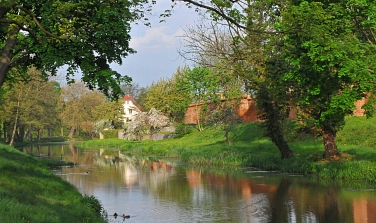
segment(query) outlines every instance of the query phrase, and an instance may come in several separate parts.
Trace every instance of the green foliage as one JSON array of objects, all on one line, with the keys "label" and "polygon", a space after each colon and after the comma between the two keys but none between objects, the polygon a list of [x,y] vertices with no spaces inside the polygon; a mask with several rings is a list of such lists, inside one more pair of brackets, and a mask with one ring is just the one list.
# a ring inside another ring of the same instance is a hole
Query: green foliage
[{"label": "green foliage", "polygon": [[86,133],[92,138],[100,131],[102,131],[105,127],[110,129],[115,128],[113,124],[120,125],[122,121],[121,117],[123,116],[124,112],[122,104],[120,101],[107,101],[104,95],[97,91],[92,91],[86,88],[82,82],[73,84],[62,89],[60,105],[61,110],[59,115],[63,126],[69,127],[71,130],[68,136],[73,137],[73,130],[79,128]]},{"label": "green foliage", "polygon": [[210,114],[206,117],[205,121],[206,123],[210,123],[216,126],[220,126],[224,129],[225,133],[226,140],[228,144],[231,144],[229,133],[233,129],[235,124],[241,123],[244,121],[243,120],[239,115],[234,105],[225,103],[225,104],[220,105],[214,110],[210,111]]},{"label": "green foliage", "polygon": [[[22,2],[22,7],[18,4],[9,4],[8,7],[1,6],[2,12],[0,20],[1,26],[0,33],[1,41],[1,48],[10,47],[7,54],[2,55],[10,61],[2,64],[6,69],[0,75],[0,88],[7,75],[7,81],[12,82],[17,80],[21,76],[6,72],[12,68],[25,69],[31,64],[44,71],[44,77],[49,72],[54,75],[59,67],[67,64],[68,68],[67,80],[79,70],[83,73],[82,79],[90,89],[96,88],[113,98],[117,98],[122,92],[119,86],[121,82],[131,82],[130,78],[110,69],[109,64],[114,63],[121,64],[123,58],[135,52],[129,45],[130,37],[130,24],[142,18],[149,7],[143,5],[149,2],[145,0],[129,1],[125,0],[117,1],[105,1],[95,0],[93,1],[66,2],[58,1],[42,1],[36,2],[30,1]],[[17,53],[12,54],[11,52],[24,52],[23,54]],[[34,55],[31,59],[29,55]]]},{"label": "green foliage", "polygon": [[117,140],[118,136],[118,131],[120,130],[115,130],[115,129],[113,130],[105,130],[101,132],[103,135],[105,140],[106,139],[109,139],[116,138]]},{"label": "green foliage", "polygon": [[[27,73],[30,79],[27,83],[22,82],[11,85],[7,84],[3,86],[2,90],[4,93],[1,100],[3,100],[0,109],[1,120],[7,129],[5,129],[8,142],[14,141],[21,144],[25,138],[32,138],[34,131],[38,133],[37,140],[41,137],[39,133],[41,129],[47,129],[51,130],[55,129],[58,124],[58,100],[60,93],[60,86],[56,82],[50,81],[47,82],[40,78],[40,72],[34,68],[30,68]],[[12,131],[15,126],[17,130],[14,135]]]},{"label": "green foliage", "polygon": [[[375,28],[368,25],[368,21],[373,25],[375,21],[370,20],[369,10],[375,7],[375,3],[360,4],[354,1],[338,2],[310,2],[304,1],[288,6],[282,14],[281,31],[286,31],[284,44],[285,48],[283,52],[288,61],[292,66],[291,71],[287,72],[284,78],[287,81],[293,81],[298,84],[293,90],[295,102],[304,112],[314,119],[319,133],[335,136],[344,124],[346,115],[351,115],[354,109],[354,102],[365,97],[367,93],[374,94],[375,75],[373,75],[376,66],[374,52],[376,45],[373,37],[368,35]],[[292,30],[297,30],[297,32],[288,32]],[[348,4],[352,5],[350,11]],[[329,153],[330,147],[325,151]],[[373,103],[373,99],[368,102]],[[335,143],[331,142],[326,145]]]},{"label": "green foliage", "polygon": [[175,134],[177,134],[177,137],[182,137],[188,134],[192,133],[195,127],[193,125],[183,124],[176,124],[175,126],[176,130],[175,128]]},{"label": "green foliage", "polygon": [[83,201],[84,205],[89,207],[89,208],[93,210],[93,212],[97,214],[98,216],[102,216],[101,215],[103,211],[103,208],[101,203],[95,196],[91,195],[86,195],[86,193],[83,197]]},{"label": "green foliage", "polygon": [[143,104],[146,110],[150,110],[151,108],[155,108],[171,118],[175,122],[183,122],[185,113],[188,107],[192,100],[192,97],[190,93],[186,88],[181,85],[181,81],[189,70],[186,66],[183,68],[178,68],[176,72],[171,79],[161,79],[156,82],[153,82],[148,88]]}]

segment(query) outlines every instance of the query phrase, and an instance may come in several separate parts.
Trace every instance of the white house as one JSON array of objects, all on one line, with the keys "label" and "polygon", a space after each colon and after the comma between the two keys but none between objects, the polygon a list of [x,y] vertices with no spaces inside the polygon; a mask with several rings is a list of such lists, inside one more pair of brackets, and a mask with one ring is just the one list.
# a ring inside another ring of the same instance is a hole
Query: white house
[{"label": "white house", "polygon": [[141,108],[134,99],[128,94],[129,95],[125,95],[121,100],[123,101],[124,115],[124,123],[134,120],[135,115],[136,115],[143,110]]}]

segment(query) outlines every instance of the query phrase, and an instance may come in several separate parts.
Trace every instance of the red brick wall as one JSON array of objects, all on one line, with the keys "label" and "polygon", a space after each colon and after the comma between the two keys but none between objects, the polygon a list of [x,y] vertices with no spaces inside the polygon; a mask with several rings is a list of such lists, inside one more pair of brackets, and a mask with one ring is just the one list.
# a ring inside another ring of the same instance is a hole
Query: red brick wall
[{"label": "red brick wall", "polygon": [[[250,122],[259,121],[257,108],[254,99],[249,96],[246,97],[248,98],[245,98],[241,99],[238,109],[238,114],[242,117],[245,122]],[[185,115],[185,123],[188,124],[197,124],[197,114],[200,114],[202,103],[197,106],[193,104],[189,106]]]},{"label": "red brick wall", "polygon": [[[246,96],[248,97],[241,99],[238,109],[238,112],[239,116],[243,118],[244,122],[251,122],[260,121],[259,117],[258,116],[258,112],[255,100],[250,96]],[[197,105],[193,104],[189,106],[185,115],[185,124],[197,124],[197,114],[200,114],[202,104]],[[367,99],[365,99],[355,102],[356,110],[354,110],[354,116],[364,116],[364,109],[360,108],[365,104],[366,100]],[[296,119],[296,111],[293,107],[292,109],[291,107],[289,115],[289,119]],[[195,111],[198,110],[198,113]]]}]

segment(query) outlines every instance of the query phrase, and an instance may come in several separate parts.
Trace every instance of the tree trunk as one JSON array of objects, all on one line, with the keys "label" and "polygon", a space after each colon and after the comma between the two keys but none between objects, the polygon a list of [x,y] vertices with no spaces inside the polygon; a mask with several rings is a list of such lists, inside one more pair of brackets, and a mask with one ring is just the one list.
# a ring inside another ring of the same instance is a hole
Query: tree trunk
[{"label": "tree trunk", "polygon": [[272,142],[276,143],[275,144],[278,148],[281,154],[281,158],[284,159],[286,159],[294,156],[293,152],[290,149],[287,143],[284,138],[284,137],[279,134],[282,130],[278,130],[280,131],[273,132],[271,136],[270,135]]},{"label": "tree trunk", "polygon": [[0,140],[2,136],[2,134],[4,124],[2,121],[0,124]]},{"label": "tree trunk", "polygon": [[[262,119],[266,121],[263,124],[266,129],[266,134],[278,148],[281,154],[281,158],[284,159],[289,158],[294,156],[293,152],[290,149],[284,137],[282,121],[286,118],[283,111],[284,107],[279,105],[278,101],[274,101],[271,97],[268,89],[264,86],[262,86],[259,91],[257,99],[258,106],[262,112]],[[285,103],[284,101],[281,103]]]},{"label": "tree trunk", "polygon": [[39,144],[41,137],[41,133],[39,128],[37,131],[37,140]]},{"label": "tree trunk", "polygon": [[19,114],[20,100],[21,92],[19,92],[18,95],[17,103],[17,107],[15,119],[12,133],[9,145],[12,146],[13,144],[16,131],[17,127],[18,115]]},{"label": "tree trunk", "polygon": [[229,144],[227,145],[231,145],[231,142],[229,138],[229,127],[225,127],[225,132],[226,142]]},{"label": "tree trunk", "polygon": [[195,108],[197,121],[198,130],[201,131],[203,130],[201,124],[200,119],[201,115],[200,114],[201,110],[199,113],[198,109],[198,105],[196,102],[196,110]]},{"label": "tree trunk", "polygon": [[64,127],[61,127],[61,135],[63,138],[64,134]]},{"label": "tree trunk", "polygon": [[19,140],[17,140],[21,143],[23,143],[25,135],[25,127],[26,126],[22,125],[19,127]]},{"label": "tree trunk", "polygon": [[337,147],[335,139],[336,137],[336,132],[333,130],[323,129],[322,133],[324,146],[325,149],[324,154],[324,159],[329,160],[337,160],[341,159],[341,155]]},{"label": "tree trunk", "polygon": [[3,137],[6,142],[7,140],[6,141],[7,138],[7,127],[8,123],[6,122],[4,122],[3,125]]},{"label": "tree trunk", "polygon": [[11,66],[12,59],[13,57],[12,49],[16,44],[16,39],[18,31],[19,33],[20,28],[17,26],[9,31],[8,37],[5,43],[1,53],[0,68],[0,88],[1,88],[6,79],[7,72],[8,72]]},{"label": "tree trunk", "polygon": [[74,130],[75,132],[75,127],[71,127],[71,129],[68,135],[69,138],[73,138]]}]

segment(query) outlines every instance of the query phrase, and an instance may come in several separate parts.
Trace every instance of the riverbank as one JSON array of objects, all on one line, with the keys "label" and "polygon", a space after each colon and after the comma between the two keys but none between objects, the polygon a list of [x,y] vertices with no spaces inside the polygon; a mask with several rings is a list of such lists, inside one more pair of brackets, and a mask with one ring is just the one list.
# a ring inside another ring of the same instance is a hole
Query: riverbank
[{"label": "riverbank", "polygon": [[226,144],[224,133],[221,129],[208,127],[203,131],[199,132],[192,127],[183,137],[157,141],[129,141],[114,139],[92,140],[78,143],[79,147],[94,149],[102,148],[113,149],[120,149],[122,153],[137,156],[156,156],[177,158],[184,162],[195,165],[235,166],[254,167],[266,170],[274,170],[289,173],[316,175],[319,179],[329,179],[364,180],[376,183],[376,149],[375,145],[376,137],[373,131],[376,119],[367,119],[363,117],[348,117],[346,126],[338,133],[337,141],[344,160],[331,162],[322,161],[323,145],[321,140],[295,130],[296,126],[292,124],[286,136],[289,145],[296,157],[281,161],[279,151],[271,141],[264,137],[259,123],[249,123],[237,125],[230,134],[231,145]]},{"label": "riverbank", "polygon": [[43,161],[21,152],[14,148],[0,143],[0,222],[10,222],[14,223],[21,222],[42,222],[55,223],[78,222],[95,222],[102,223],[106,222],[101,216],[101,205],[95,197],[83,195],[72,185],[59,177],[54,175],[48,167],[49,163]]}]

